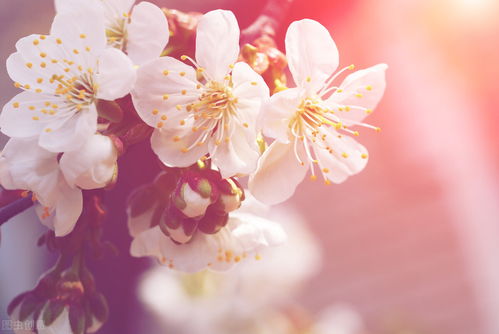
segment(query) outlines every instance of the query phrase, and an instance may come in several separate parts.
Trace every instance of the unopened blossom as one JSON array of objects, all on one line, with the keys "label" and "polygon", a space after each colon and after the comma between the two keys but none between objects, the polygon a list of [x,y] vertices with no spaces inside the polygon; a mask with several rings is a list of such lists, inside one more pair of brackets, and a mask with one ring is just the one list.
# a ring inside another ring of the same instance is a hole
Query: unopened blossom
[{"label": "unopened blossom", "polygon": [[[69,307],[65,306],[57,317],[48,325],[44,323],[43,317],[40,316],[37,320],[33,319],[33,315],[30,315],[27,320],[21,321],[19,319],[21,306],[17,306],[13,311],[11,315],[11,320],[13,324],[12,328],[15,334],[73,334],[69,317]],[[86,329],[85,333],[95,333],[101,328],[103,323],[98,320],[93,314],[92,317],[92,324]],[[48,306],[47,303],[41,311],[41,315],[45,313]]]},{"label": "unopened blossom", "polygon": [[321,174],[327,184],[343,182],[350,176],[360,172],[366,165],[368,156],[367,150],[349,135],[357,136],[360,132],[351,130],[350,126],[359,126],[379,130],[379,128],[363,123],[363,119],[373,111],[384,93],[386,64],[381,64],[349,74],[339,86],[334,85],[335,79],[344,71],[354,69],[349,66],[335,74],[339,61],[337,48],[327,30],[317,22],[310,20],[303,20],[291,23],[286,36],[286,51],[290,70],[297,87],[285,90],[272,96],[262,112],[262,121],[263,133],[267,136],[276,139],[260,159],[257,172],[250,178],[250,189],[255,197],[269,204],[279,203],[289,198],[310,169],[312,181],[317,178],[317,174]]},{"label": "unopened blossom", "polygon": [[67,152],[63,154],[60,160],[60,165],[64,175],[68,183],[73,186],[77,186],[83,189],[94,189],[106,187],[109,184],[117,177],[117,164],[118,152],[111,138],[100,134],[96,134],[89,138],[79,150]]},{"label": "unopened blossom", "polygon": [[120,50],[106,47],[104,19],[91,13],[83,10],[77,13],[63,13],[56,15],[49,35],[33,35],[23,38],[16,44],[17,51],[7,59],[7,69],[10,76],[15,82],[15,86],[24,90],[5,105],[0,116],[0,130],[9,137],[20,138],[37,137],[40,146],[52,152],[62,152],[75,150],[97,131],[97,116],[96,103],[98,99],[114,100],[128,94],[135,81],[135,73],[131,60]]},{"label": "unopened blossom", "polygon": [[0,183],[4,188],[9,190],[20,189],[33,192],[35,200],[39,203],[35,208],[42,223],[55,231],[56,236],[64,236],[72,231],[82,211],[83,202],[81,189],[69,186],[60,169],[56,153],[50,152],[38,146],[35,139],[20,139],[12,138],[5,146],[0,157]]},{"label": "unopened blossom", "polygon": [[149,2],[144,1],[134,6],[135,0],[55,0],[56,10],[60,13],[68,12],[77,13],[81,10],[88,10],[93,11],[95,16],[103,15],[105,22],[105,32],[107,39],[107,44],[112,47],[116,48],[125,52],[136,65],[140,65],[152,59],[159,57],[167,44],[169,39],[169,33],[168,22],[165,15],[161,9],[155,5]]},{"label": "unopened blossom", "polygon": [[[266,248],[283,243],[286,239],[286,235],[280,224],[250,213],[235,211],[229,214],[228,222],[214,234],[200,233],[194,233],[187,243],[180,244],[164,234],[159,226],[150,227],[150,220],[154,210],[152,209],[137,217],[129,217],[130,232],[134,239],[131,246],[131,255],[137,257],[149,256],[156,257],[162,263],[173,269],[186,272],[197,272],[207,268],[216,271],[224,271],[247,259],[260,259],[259,253]],[[249,206],[253,205],[249,202],[242,202]]]},{"label": "unopened blossom", "polygon": [[139,69],[137,83],[132,93],[134,104],[141,118],[149,125],[155,128],[151,141],[153,150],[164,164],[171,167],[187,167],[208,154],[225,178],[238,174],[248,174],[255,170],[259,154],[257,143],[256,122],[262,103],[268,99],[269,91],[265,81],[245,63],[238,62],[240,33],[237,21],[232,12],[219,10],[206,13],[199,21],[196,39],[196,61],[186,56],[181,59],[191,61],[195,68],[171,57],[163,57],[148,63]]}]

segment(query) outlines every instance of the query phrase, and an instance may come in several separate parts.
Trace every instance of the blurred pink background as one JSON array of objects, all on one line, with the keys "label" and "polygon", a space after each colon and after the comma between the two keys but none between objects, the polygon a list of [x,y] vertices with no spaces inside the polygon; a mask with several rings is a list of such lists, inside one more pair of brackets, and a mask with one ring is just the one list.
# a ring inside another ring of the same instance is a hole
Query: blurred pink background
[{"label": "blurred pink background", "polygon": [[[324,249],[324,268],[308,285],[300,299],[306,307],[316,311],[333,302],[346,302],[359,311],[373,330],[395,330],[405,327],[417,329],[414,333],[457,334],[499,334],[499,162],[499,88],[499,2],[495,0],[385,0],[343,1],[297,0],[286,22],[303,18],[317,19],[329,29],[339,48],[342,67],[354,63],[359,69],[385,61],[389,66],[386,96],[368,122],[384,129],[380,134],[363,131],[359,139],[370,151],[370,161],[365,171],[341,185],[326,186],[319,182],[305,181],[291,201],[308,220]],[[42,269],[43,255],[31,245],[38,232],[32,220],[2,227],[2,245],[0,249],[0,318],[4,319],[5,304],[16,294],[31,287]],[[16,39],[32,33],[48,31],[53,13],[52,0],[3,0],[0,12],[0,56],[2,63],[13,50]],[[244,27],[256,17],[264,1],[171,0],[152,2],[173,8],[203,11],[218,8],[233,9]],[[0,102],[5,104],[16,91],[2,66],[0,70]],[[117,331],[108,326],[108,333],[134,333],[133,329]],[[21,250],[31,256],[32,261],[18,255]],[[16,273],[11,272],[15,262]]]}]

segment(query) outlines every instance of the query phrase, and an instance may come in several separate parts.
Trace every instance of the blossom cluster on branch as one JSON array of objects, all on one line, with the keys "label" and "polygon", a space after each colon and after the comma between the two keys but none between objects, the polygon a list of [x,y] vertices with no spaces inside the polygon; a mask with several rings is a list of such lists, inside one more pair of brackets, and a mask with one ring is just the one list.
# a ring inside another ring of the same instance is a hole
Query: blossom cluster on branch
[{"label": "blossom cluster on branch", "polygon": [[[309,171],[313,181],[320,175],[326,184],[339,183],[362,170],[367,162],[367,150],[352,138],[359,135],[354,126],[380,131],[363,121],[374,109],[384,93],[386,65],[381,64],[349,74],[338,84],[338,78],[353,65],[336,72],[339,62],[338,50],[328,31],[318,22],[307,19],[291,23],[285,37],[286,54],[279,51],[271,34],[262,34],[249,44],[240,45],[240,29],[235,16],[231,11],[217,10],[204,14],[162,9],[148,2],[134,4],[134,0],[55,0],[57,12],[49,34],[34,34],[18,40],[15,52],[7,60],[7,70],[16,87],[23,90],[5,105],[0,116],[0,131],[10,137],[0,156],[0,182],[9,199],[1,203],[6,208],[17,200],[31,198],[41,222],[50,229],[39,241],[61,254],[58,264],[42,278],[37,288],[16,298],[9,311],[21,321],[44,319],[44,329],[60,326],[55,332],[89,333],[98,329],[108,315],[104,296],[98,292],[85,262],[86,254],[101,254],[114,246],[100,239],[106,211],[102,203],[102,194],[127,175],[118,174],[118,160],[135,144],[148,141],[163,171],[150,182],[133,191],[128,202],[128,228],[132,237],[131,254],[136,257],[151,256],[174,270],[196,272],[207,269],[223,272],[243,260],[260,258],[265,248],[283,243],[287,237],[280,224],[263,217],[262,204],[273,205],[289,199]],[[287,68],[295,85],[288,87]]]}]

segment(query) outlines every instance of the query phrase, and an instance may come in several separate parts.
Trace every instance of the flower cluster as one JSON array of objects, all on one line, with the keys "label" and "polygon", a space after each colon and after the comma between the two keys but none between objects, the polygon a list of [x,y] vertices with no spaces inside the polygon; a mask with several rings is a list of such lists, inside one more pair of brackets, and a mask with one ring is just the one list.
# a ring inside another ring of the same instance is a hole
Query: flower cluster
[{"label": "flower cluster", "polygon": [[[279,51],[272,37],[265,34],[249,44],[240,45],[241,33],[235,16],[231,11],[217,10],[202,14],[187,14],[159,8],[148,2],[134,4],[134,0],[55,0],[57,12],[49,34],[37,34],[20,39],[13,54],[7,60],[7,69],[15,87],[24,90],[5,105],[0,116],[0,131],[10,138],[0,155],[0,182],[3,188],[32,200],[41,221],[53,231],[44,237],[47,245],[56,245],[63,259],[72,258],[88,246],[97,253],[108,246],[100,241],[100,226],[106,211],[101,205],[102,193],[127,176],[118,176],[119,160],[135,143],[150,142],[152,162],[158,162],[163,170],[153,181],[134,190],[128,202],[128,227],[133,239],[130,250],[133,257],[152,256],[168,267],[194,273],[206,268],[222,271],[245,259],[259,259],[264,248],[285,242],[286,234],[280,225],[264,218],[252,208],[266,204],[277,204],[290,198],[309,170],[314,181],[320,173],[327,184],[339,183],[362,170],[367,162],[367,150],[351,137],[360,135],[354,126],[380,130],[364,122],[364,118],[373,111],[384,93],[386,65],[382,64],[352,73],[339,84],[335,82],[351,65],[335,73],[339,63],[338,52],[329,32],[317,21],[303,20],[291,23],[286,36],[286,54]],[[56,309],[59,315],[70,305],[84,303],[81,296]],[[73,332],[90,332],[91,325],[71,325]],[[287,88],[287,67],[295,88]],[[40,307],[51,307],[46,300]]]}]

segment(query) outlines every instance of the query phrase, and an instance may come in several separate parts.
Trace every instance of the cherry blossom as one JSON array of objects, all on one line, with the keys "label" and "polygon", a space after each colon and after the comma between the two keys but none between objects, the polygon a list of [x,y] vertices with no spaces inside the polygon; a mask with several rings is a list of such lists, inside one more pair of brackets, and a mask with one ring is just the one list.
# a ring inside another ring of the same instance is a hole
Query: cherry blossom
[{"label": "cherry blossom", "polygon": [[249,258],[256,259],[260,258],[259,252],[268,247],[279,245],[285,241],[286,235],[280,224],[266,219],[248,211],[254,205],[254,201],[247,199],[239,210],[230,213],[228,223],[215,234],[195,233],[188,243],[182,244],[174,241],[163,233],[159,226],[149,227],[154,208],[137,217],[129,217],[130,232],[134,238],[131,247],[131,254],[136,257],[151,256],[156,257],[159,262],[179,271],[190,272],[196,272],[206,269],[217,271],[224,271],[229,269],[237,263]]},{"label": "cherry blossom", "polygon": [[255,197],[269,204],[276,204],[289,198],[310,169],[312,181],[317,178],[317,169],[327,184],[344,182],[349,176],[359,173],[366,165],[368,156],[367,150],[348,135],[358,136],[360,132],[351,130],[350,126],[359,126],[379,130],[379,128],[363,123],[363,119],[373,111],[384,93],[386,64],[380,64],[348,75],[338,87],[332,83],[344,71],[353,69],[352,65],[334,74],[339,62],[338,52],[334,42],[326,29],[317,22],[307,19],[290,24],[286,37],[286,50],[290,70],[297,87],[288,89],[273,95],[262,112],[262,121],[263,133],[267,136],[276,139],[261,157],[256,173],[250,179],[249,187]]},{"label": "cherry blossom", "polygon": [[151,61],[139,69],[137,83],[132,92],[134,104],[141,118],[149,125],[155,128],[151,141],[154,151],[165,165],[172,167],[188,167],[207,154],[219,168],[224,178],[240,174],[249,174],[255,170],[259,154],[257,142],[256,122],[262,103],[268,99],[269,90],[264,80],[245,63],[240,62],[236,63],[239,53],[239,37],[240,33],[237,21],[231,11],[216,10],[205,14],[198,24],[196,42],[196,61],[186,56],[181,58],[194,64],[195,68],[173,58],[164,57]]},{"label": "cherry blossom", "polygon": [[162,10],[155,5],[149,2],[141,2],[134,6],[135,0],[55,0],[56,9],[60,13],[68,12],[77,13],[81,10],[90,10],[95,12],[94,16],[103,15],[105,24],[105,32],[107,39],[107,44],[112,47],[116,48],[125,52],[136,65],[140,65],[161,55],[163,50],[167,44],[169,39],[169,33],[168,22]]},{"label": "cherry blossom", "polygon": [[56,236],[64,236],[72,231],[82,211],[83,203],[81,190],[69,186],[60,170],[57,158],[57,153],[50,152],[38,146],[35,139],[19,139],[13,138],[5,145],[0,158],[0,184],[7,190],[21,189],[33,192],[35,200],[39,203],[36,208],[37,213],[43,224],[54,229]]},{"label": "cherry blossom", "polygon": [[92,25],[87,20],[93,13],[82,11],[77,14],[72,13],[57,14],[53,22],[50,35],[33,35],[23,38],[16,44],[17,51],[7,59],[7,69],[10,76],[15,82],[15,86],[24,90],[5,105],[0,116],[0,130],[6,135],[16,138],[28,138],[36,136],[40,146],[52,152],[62,152],[75,150],[97,131],[97,116],[96,103],[98,99],[113,100],[128,94],[135,81],[135,72],[131,61],[124,53],[116,49],[106,47],[104,20],[97,16],[93,17]]}]

